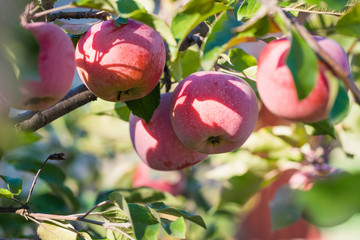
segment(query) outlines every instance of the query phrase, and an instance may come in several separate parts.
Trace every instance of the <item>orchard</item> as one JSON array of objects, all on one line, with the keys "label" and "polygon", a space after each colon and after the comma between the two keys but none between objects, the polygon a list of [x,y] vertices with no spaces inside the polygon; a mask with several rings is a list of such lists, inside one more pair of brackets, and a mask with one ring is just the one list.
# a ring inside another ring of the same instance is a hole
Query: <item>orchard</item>
[{"label": "orchard", "polygon": [[36,0],[3,0],[0,6],[0,205],[0,239],[85,240],[215,239],[260,240],[320,239],[325,240],[360,239],[360,65],[360,0],[199,0]]}]

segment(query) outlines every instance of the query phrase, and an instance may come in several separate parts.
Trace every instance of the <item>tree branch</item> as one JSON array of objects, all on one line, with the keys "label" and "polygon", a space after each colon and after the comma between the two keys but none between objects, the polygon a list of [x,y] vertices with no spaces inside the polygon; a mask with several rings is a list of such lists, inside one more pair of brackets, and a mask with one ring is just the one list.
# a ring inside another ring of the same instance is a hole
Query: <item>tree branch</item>
[{"label": "tree branch", "polygon": [[29,111],[19,115],[13,119],[16,123],[15,127],[20,130],[35,131],[46,125],[50,123],[56,119],[88,103],[97,99],[97,97],[87,89],[83,84],[72,90],[70,90],[66,96],[56,104],[49,108],[39,112]]},{"label": "tree branch", "polygon": [[89,10],[91,11],[73,12],[59,12],[49,15],[48,19],[49,21],[53,21],[57,19],[70,19],[70,18],[74,19],[93,18],[99,19],[101,20],[105,20],[109,19],[110,14],[104,11],[95,11]]}]

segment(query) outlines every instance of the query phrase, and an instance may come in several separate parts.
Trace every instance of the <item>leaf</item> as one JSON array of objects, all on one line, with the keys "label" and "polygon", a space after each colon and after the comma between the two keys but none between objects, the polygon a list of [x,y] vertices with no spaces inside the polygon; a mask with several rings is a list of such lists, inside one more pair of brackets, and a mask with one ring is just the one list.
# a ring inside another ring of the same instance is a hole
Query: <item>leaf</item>
[{"label": "leaf", "polygon": [[350,103],[349,101],[349,97],[347,93],[347,90],[343,82],[331,74],[333,73],[327,73],[327,78],[330,83],[330,86],[336,84],[337,88],[335,92],[333,104],[330,106],[331,108],[328,121],[333,124],[339,123],[341,121],[345,118],[349,111]]},{"label": "leaf", "polygon": [[341,16],[335,27],[335,29],[338,33],[350,36],[359,37],[360,37],[360,3],[358,3],[358,4],[351,8],[345,15]]},{"label": "leaf", "polygon": [[129,207],[131,219],[133,226],[136,238],[137,239],[142,240],[140,239],[152,240],[156,240],[158,237],[160,229],[160,223],[157,222],[152,216],[146,208],[137,204],[129,204]]},{"label": "leaf", "polygon": [[15,195],[9,190],[4,188],[0,188],[0,197],[5,198],[11,198]]},{"label": "leaf", "polygon": [[[37,229],[37,233],[38,237],[42,240],[78,240],[78,235],[75,231],[75,230],[71,224],[67,224],[62,227],[59,226],[52,223],[43,222],[43,223],[39,225]],[[73,229],[74,231],[69,230],[69,229]]]},{"label": "leaf", "polygon": [[127,214],[127,215],[130,219],[130,212],[128,204],[126,200],[121,194],[122,193],[116,192],[114,192],[110,194],[109,199],[111,201],[116,205]]},{"label": "leaf", "polygon": [[197,224],[198,225],[206,229],[206,225],[204,221],[201,216],[197,215],[194,215],[181,210],[178,210],[170,207],[166,205],[162,202],[157,202],[153,203],[150,203],[146,204],[146,206],[153,209],[157,212],[175,216],[182,217],[185,219]]},{"label": "leaf", "polygon": [[175,48],[171,49],[171,61],[174,61],[177,57],[178,52],[180,45],[185,38],[191,31],[193,29],[200,23],[209,17],[213,15],[222,11],[232,8],[223,3],[217,2],[214,0],[191,0],[186,4],[182,10],[176,14],[172,20],[171,25],[171,29],[172,33],[176,40],[179,45]]},{"label": "leaf", "polygon": [[309,4],[314,4],[319,6],[320,7],[324,7],[335,10],[340,10],[346,7],[347,0],[304,0]]},{"label": "leaf", "polygon": [[182,74],[182,78],[184,78],[191,74],[199,70],[201,64],[200,61],[200,52],[198,47],[196,46],[192,46],[188,48],[181,54],[181,61],[180,59],[181,64]]},{"label": "leaf", "polygon": [[128,101],[125,102],[128,107],[132,112],[135,115],[139,117],[144,119],[146,123],[149,123],[153,114],[153,113],[160,103],[160,88],[158,83],[155,88],[149,94],[142,98]]},{"label": "leaf", "polygon": [[54,21],[54,23],[61,27],[67,34],[74,36],[80,36],[89,30],[94,24],[95,23],[87,23],[77,24],[73,24],[63,21],[57,19],[57,20]]},{"label": "leaf", "polygon": [[161,221],[161,223],[163,228],[169,235],[170,236],[174,238],[185,239],[186,227],[185,222],[183,217],[179,217],[176,221],[172,221],[167,219],[162,218]]},{"label": "leaf", "polygon": [[359,173],[355,174],[344,174],[329,175],[323,180],[317,181],[309,191],[298,191],[296,195],[297,203],[304,211],[306,220],[311,222],[318,226],[327,227],[338,225],[348,220],[352,215],[360,210],[360,190],[357,183],[360,181],[360,177]]},{"label": "leaf", "polygon": [[335,139],[335,131],[333,125],[329,123],[330,122],[326,119],[321,121],[312,123],[306,123],[306,125],[308,125],[314,128],[315,131],[311,134],[315,136],[318,135],[328,135]]},{"label": "leaf", "polygon": [[315,85],[318,72],[318,66],[316,54],[306,42],[296,31],[292,30],[292,35],[291,46],[288,55],[286,59],[286,63],[291,71],[297,91],[298,99],[301,100],[307,97],[310,93]]},{"label": "leaf", "polygon": [[225,63],[224,65],[237,71],[240,72],[244,71],[244,70],[254,66],[257,66],[257,61],[255,57],[251,55],[246,53],[244,50],[237,48],[231,48],[229,52],[230,63]]},{"label": "leaf", "polygon": [[129,120],[130,113],[130,109],[128,108],[124,102],[115,102],[117,103],[106,101],[101,99],[97,99],[97,101],[92,102],[90,106],[90,113],[98,115],[106,115],[115,117],[119,117],[121,119],[125,121]]},{"label": "leaf", "polygon": [[353,76],[355,82],[359,82],[360,80],[360,54],[355,54],[352,56],[351,65],[351,72]]},{"label": "leaf", "polygon": [[274,231],[288,226],[294,223],[300,219],[301,215],[301,211],[298,207],[294,202],[295,191],[286,185],[278,189],[274,198],[270,203],[271,221],[272,226],[271,227],[272,231]]},{"label": "leaf", "polygon": [[245,203],[248,199],[256,193],[260,187],[263,180],[263,178],[251,172],[248,172],[243,175],[239,176],[234,176],[230,178],[225,186],[221,191],[219,207],[225,206],[228,203],[236,203],[241,205]]},{"label": "leaf", "polygon": [[260,8],[261,4],[259,1],[255,0],[250,0],[246,1],[243,1],[239,8],[237,12],[237,18],[239,21],[243,21],[252,17],[253,17],[257,10]]},{"label": "leaf", "polygon": [[109,195],[113,192],[115,192],[115,191],[120,194],[125,198],[128,203],[145,203],[164,200],[166,197],[164,193],[154,189],[145,187],[139,187],[141,188],[129,189],[124,189],[112,190],[101,193],[98,197],[96,201],[98,203],[102,201],[107,200]]},{"label": "leaf", "polygon": [[145,8],[139,3],[137,1],[131,0],[118,0],[116,1],[117,5],[117,9],[120,16],[124,18],[131,18],[138,13],[145,13],[147,12]]},{"label": "leaf", "polygon": [[229,12],[223,12],[219,17],[213,25],[210,33],[209,34],[207,39],[203,45],[203,50],[202,65],[205,70],[208,70],[212,68],[220,54],[224,52],[225,50],[242,42],[246,41],[247,38],[240,37],[236,37],[238,34],[230,30],[243,24],[232,17]]},{"label": "leaf", "polygon": [[101,10],[107,11],[111,13],[117,13],[116,0],[80,0],[70,3],[74,6],[78,7],[82,7]]},{"label": "leaf", "polygon": [[6,176],[0,175],[0,177],[7,185],[7,186],[11,193],[13,193],[15,195],[19,195],[21,193],[22,187],[22,179],[18,178],[13,178]]}]

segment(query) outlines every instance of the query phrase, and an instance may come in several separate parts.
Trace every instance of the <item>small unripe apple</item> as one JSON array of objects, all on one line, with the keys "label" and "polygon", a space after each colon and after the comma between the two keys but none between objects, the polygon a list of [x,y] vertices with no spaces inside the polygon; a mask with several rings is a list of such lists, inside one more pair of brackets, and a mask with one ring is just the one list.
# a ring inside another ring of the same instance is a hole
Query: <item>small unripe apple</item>
[{"label": "small unripe apple", "polygon": [[51,23],[40,22],[30,23],[23,26],[32,33],[39,44],[40,50],[38,57],[38,73],[39,79],[26,79],[8,85],[4,82],[1,83],[1,94],[7,101],[9,105],[17,109],[38,111],[49,107],[59,101],[70,89],[75,73],[75,67],[74,47],[68,35],[59,27]]},{"label": "small unripe apple", "polygon": [[142,161],[150,167],[157,170],[177,170],[192,166],[200,162],[205,159],[208,155],[196,152],[189,149],[182,144],[174,132],[170,120],[169,109],[171,93],[166,93],[161,95],[160,103],[158,107],[154,112],[152,117],[149,123],[146,123],[143,119],[131,114],[129,120],[131,141],[137,153]]},{"label": "small unripe apple", "polygon": [[269,203],[274,199],[275,195],[279,188],[288,183],[290,179],[297,171],[296,169],[289,169],[280,174],[276,180],[267,187],[262,190],[259,194],[257,203],[243,219],[236,239],[239,240],[258,239],[275,240],[281,239],[285,240],[300,239],[313,239],[311,240],[321,239],[320,231],[317,227],[301,219],[294,223],[284,228],[273,231],[271,229],[271,213]]},{"label": "small unripe apple", "polygon": [[[266,106],[271,112],[280,117],[295,121],[308,122],[316,122],[327,118],[328,114],[329,90],[328,82],[325,73],[329,69],[318,60],[318,69],[319,71],[314,88],[306,98],[300,101],[298,100],[297,93],[293,78],[290,70],[286,64],[287,55],[290,49],[290,41],[284,38],[271,42],[264,48],[259,58],[258,65],[257,80],[257,88],[261,99]],[[333,40],[327,38],[315,36],[314,38],[321,47],[336,61],[346,70],[350,73],[347,55],[339,44]]]},{"label": "small unripe apple", "polygon": [[113,20],[109,20],[93,25],[80,39],[77,45],[75,56],[76,58],[77,70],[86,87],[98,97],[108,101],[127,101],[143,97],[148,94],[154,89],[161,77],[165,63],[165,49],[163,41],[159,33],[150,27],[137,21],[129,19],[127,24],[121,24],[118,27]]},{"label": "small unripe apple", "polygon": [[256,96],[252,88],[243,80],[235,76],[223,73],[211,71],[205,71],[192,74],[186,77],[175,89],[171,100],[170,109],[171,122],[175,132],[184,145],[195,151],[210,154],[227,152],[232,151],[238,148],[245,142],[252,132],[257,121],[258,109],[258,105]]},{"label": "small unripe apple", "polygon": [[180,171],[170,171],[166,172],[162,171],[157,171],[150,168],[145,164],[141,162],[136,167],[134,172],[133,181],[133,187],[137,188],[138,187],[148,187],[159,190],[159,191],[168,192],[174,195],[179,195],[184,191],[186,183],[184,174]]}]

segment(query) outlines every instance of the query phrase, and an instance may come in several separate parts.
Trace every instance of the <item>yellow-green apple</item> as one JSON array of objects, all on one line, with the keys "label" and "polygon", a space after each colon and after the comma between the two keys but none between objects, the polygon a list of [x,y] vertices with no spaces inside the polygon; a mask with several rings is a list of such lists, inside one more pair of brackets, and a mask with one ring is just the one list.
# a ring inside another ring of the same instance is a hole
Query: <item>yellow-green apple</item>
[{"label": "yellow-green apple", "polygon": [[149,123],[147,123],[142,119],[134,115],[130,115],[129,123],[131,140],[134,147],[141,160],[150,167],[157,170],[177,170],[192,166],[200,162],[205,159],[207,155],[190,150],[182,144],[174,132],[170,121],[169,110],[170,100],[172,93],[166,93],[161,95],[160,104],[154,112],[152,117]]},{"label": "yellow-green apple", "polygon": [[297,173],[297,169],[289,169],[282,172],[276,180],[267,187],[262,190],[258,195],[257,201],[254,206],[246,215],[242,220],[241,226],[238,232],[236,239],[239,240],[258,239],[265,240],[276,240],[281,239],[285,240],[298,239],[310,239],[314,240],[321,239],[320,231],[317,227],[301,219],[285,228],[273,231],[271,229],[271,214],[269,204],[274,198],[276,193],[279,188],[286,184],[288,184],[293,175]]},{"label": "yellow-green apple", "polygon": [[212,71],[203,71],[194,73],[188,76],[175,88],[170,105],[170,116],[172,125],[176,134],[184,145],[195,151],[208,154],[228,152],[237,149],[245,142],[252,132],[256,123],[258,114],[258,105],[256,96],[253,90],[247,82],[235,76],[223,73]]},{"label": "yellow-green apple", "polygon": [[[259,58],[257,76],[257,88],[261,99],[266,106],[271,112],[280,117],[295,121],[308,122],[314,122],[326,119],[328,115],[329,87],[325,71],[330,70],[318,60],[318,69],[319,71],[314,88],[306,98],[300,101],[298,99],[295,84],[290,70],[286,64],[286,60],[290,47],[290,41],[284,38],[270,42],[264,49]],[[314,36],[314,38],[320,46],[325,51],[346,70],[350,73],[348,59],[346,54],[340,45],[336,41],[324,37]]]},{"label": "yellow-green apple", "polygon": [[165,172],[163,171],[159,171],[152,169],[145,164],[141,162],[136,165],[133,177],[133,187],[137,188],[138,187],[148,187],[159,190],[159,191],[168,192],[174,195],[179,195],[184,191],[186,183],[184,175],[182,171],[169,171]]},{"label": "yellow-green apple", "polygon": [[23,110],[31,110],[35,111],[42,110],[49,107],[59,101],[70,89],[75,73],[75,67],[74,47],[68,35],[59,27],[51,23],[40,22],[24,24],[24,27],[32,33],[39,44],[40,50],[38,57],[38,77],[28,79],[24,79],[15,83],[9,84],[2,80],[0,93],[12,107]]},{"label": "yellow-green apple", "polygon": [[109,20],[93,25],[80,39],[77,45],[75,56],[76,58],[77,70],[82,80],[89,90],[102,99],[115,102],[120,101],[127,101],[143,97],[152,91],[160,79],[165,65],[165,49],[163,41],[159,33],[150,27],[135,20],[129,19],[127,24],[120,24],[118,27],[113,20]]}]

